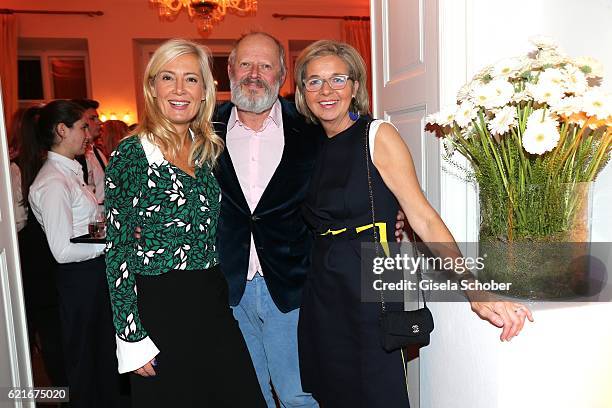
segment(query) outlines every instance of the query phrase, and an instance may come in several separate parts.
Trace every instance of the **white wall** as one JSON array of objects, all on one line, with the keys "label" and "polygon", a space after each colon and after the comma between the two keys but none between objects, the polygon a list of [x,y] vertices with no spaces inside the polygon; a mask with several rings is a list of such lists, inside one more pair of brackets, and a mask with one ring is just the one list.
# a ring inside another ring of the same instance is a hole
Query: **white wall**
[{"label": "white wall", "polygon": [[[437,324],[430,347],[421,351],[421,403],[424,408],[570,407],[607,408],[612,407],[612,395],[607,389],[612,381],[612,348],[612,321],[608,318],[612,312],[612,304],[585,305],[567,304],[532,305],[537,323],[527,325],[519,337],[508,344],[499,342],[499,330],[478,319],[465,303],[430,304]],[[530,50],[529,37],[540,34],[552,36],[570,56],[589,55],[604,63],[606,80],[602,86],[612,92],[612,0],[440,0],[440,106],[453,103],[457,90],[481,68],[502,58],[522,54]],[[442,215],[458,240],[476,240],[478,227],[477,199],[466,185],[451,176],[442,174]],[[596,184],[592,240],[611,241],[612,223],[612,164],[608,164]],[[585,337],[571,339],[566,330],[577,325],[588,333]]]}]

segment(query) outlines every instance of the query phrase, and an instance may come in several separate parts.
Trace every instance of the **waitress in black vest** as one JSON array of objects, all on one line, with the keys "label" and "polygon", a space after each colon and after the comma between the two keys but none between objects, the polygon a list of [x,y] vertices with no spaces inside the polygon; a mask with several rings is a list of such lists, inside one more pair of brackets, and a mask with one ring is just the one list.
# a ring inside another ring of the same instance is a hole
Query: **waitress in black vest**
[{"label": "waitress in black vest", "polygon": [[10,171],[12,184],[14,206],[19,245],[21,269],[28,328],[28,336],[32,350],[39,349],[44,362],[44,368],[51,381],[51,385],[58,387],[67,385],[61,340],[58,297],[55,283],[57,264],[49,248],[45,234],[28,205],[28,196],[30,187],[46,158],[46,150],[40,149],[36,135],[37,124],[40,107],[32,106],[15,115],[12,123],[11,146],[15,154],[11,159]]},{"label": "waitress in black vest", "polygon": [[29,190],[29,201],[32,212],[44,230],[51,252],[58,263],[57,280],[65,364],[72,407],[112,407],[117,405],[119,393],[114,337],[105,271],[104,244],[76,244],[69,241],[73,237],[87,234],[89,223],[98,211],[97,200],[84,183],[81,164],[74,160],[76,156],[83,153],[89,137],[87,124],[83,116],[83,109],[71,101],[58,100],[49,103],[40,111],[37,138],[41,147],[48,151],[46,159]]}]

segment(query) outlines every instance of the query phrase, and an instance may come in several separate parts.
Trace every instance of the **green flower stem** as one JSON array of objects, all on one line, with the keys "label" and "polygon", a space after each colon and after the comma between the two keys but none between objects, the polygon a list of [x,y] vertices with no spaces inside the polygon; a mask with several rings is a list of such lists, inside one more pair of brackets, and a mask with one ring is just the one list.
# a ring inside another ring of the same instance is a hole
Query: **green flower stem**
[{"label": "green flower stem", "polygon": [[570,148],[563,157],[562,160],[564,163],[567,159],[567,158],[571,153],[571,151],[575,150],[578,146],[586,129],[588,129],[588,125],[589,125],[593,118],[594,117],[589,117],[586,121],[576,136]]},{"label": "green flower stem", "polygon": [[525,155],[525,152],[522,144],[522,140],[521,135],[517,134],[516,130],[513,128],[511,128],[511,135],[514,143],[518,148],[520,158],[519,163],[520,167],[519,176],[519,184],[521,187],[521,191],[524,191],[525,184],[526,178],[530,177],[531,171],[530,161],[528,159]]},{"label": "green flower stem", "polygon": [[[502,180],[506,191],[511,198],[508,182],[504,169],[504,167],[498,154],[496,147],[495,147],[491,137],[486,130],[486,126],[482,112],[479,112],[478,115],[482,128],[481,135],[485,141],[485,143],[488,143],[491,153],[494,158],[496,163]],[[515,204],[512,201],[511,199],[511,204]]]},{"label": "green flower stem", "polygon": [[473,154],[469,146],[469,143],[462,136],[460,128],[455,124],[453,131],[455,135],[455,138],[450,137],[449,139],[453,145],[462,155],[468,159],[472,166],[477,167],[477,163]]},{"label": "green flower stem", "polygon": [[556,159],[558,154],[562,149],[566,139],[568,130],[568,126],[567,123],[563,123],[560,130],[560,139],[557,145],[557,148],[553,149],[552,155],[550,163],[549,181],[558,174],[557,169],[557,161]]},{"label": "green flower stem", "polygon": [[602,136],[602,140],[600,143],[599,148],[595,156],[595,159],[590,162],[590,167],[587,171],[586,181],[590,181],[594,180],[595,176],[602,166],[601,165],[605,157],[609,157],[612,150],[612,129],[608,128]]}]

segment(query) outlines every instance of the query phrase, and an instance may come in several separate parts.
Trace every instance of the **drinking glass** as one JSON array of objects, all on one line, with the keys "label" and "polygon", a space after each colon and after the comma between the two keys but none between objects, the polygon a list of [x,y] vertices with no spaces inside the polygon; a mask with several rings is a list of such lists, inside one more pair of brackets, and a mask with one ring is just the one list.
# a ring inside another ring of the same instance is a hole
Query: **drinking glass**
[{"label": "drinking glass", "polygon": [[91,218],[88,227],[88,232],[92,238],[104,238],[106,234],[104,206],[99,204],[98,208]]}]

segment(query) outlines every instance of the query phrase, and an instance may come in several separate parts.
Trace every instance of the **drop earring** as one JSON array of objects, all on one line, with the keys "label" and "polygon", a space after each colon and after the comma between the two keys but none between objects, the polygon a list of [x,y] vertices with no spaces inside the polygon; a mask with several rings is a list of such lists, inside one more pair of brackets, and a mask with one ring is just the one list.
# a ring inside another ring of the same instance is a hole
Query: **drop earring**
[{"label": "drop earring", "polygon": [[[349,110],[349,118],[353,121],[355,121],[359,119],[360,115],[358,110],[356,109],[355,108],[356,112],[353,112],[353,110]],[[356,104],[355,101],[355,96],[353,96],[351,101],[351,105],[350,108],[354,109]]]}]

